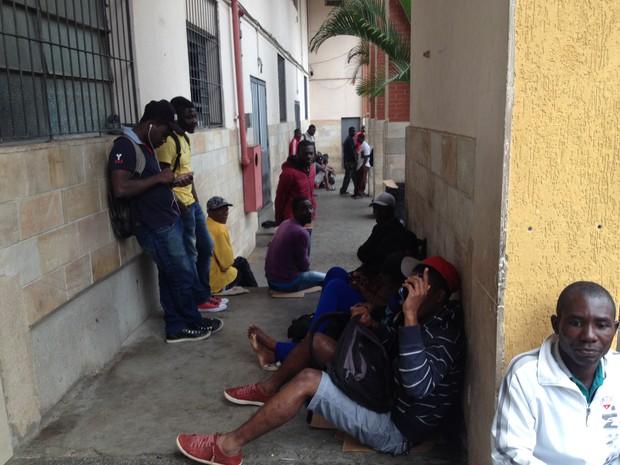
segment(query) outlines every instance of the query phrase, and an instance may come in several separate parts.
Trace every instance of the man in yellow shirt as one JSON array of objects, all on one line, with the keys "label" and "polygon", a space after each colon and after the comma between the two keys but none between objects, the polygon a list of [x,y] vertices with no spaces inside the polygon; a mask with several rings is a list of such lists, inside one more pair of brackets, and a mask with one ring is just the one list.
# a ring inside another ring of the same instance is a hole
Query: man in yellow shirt
[{"label": "man in yellow shirt", "polygon": [[228,229],[226,225],[230,204],[223,197],[215,196],[208,200],[207,205],[208,216],[207,221],[207,228],[214,242],[213,260],[210,271],[210,281],[212,292],[224,295],[234,295],[248,292],[241,286],[257,287],[257,283],[247,260],[242,257],[234,257],[232,246]]},{"label": "man in yellow shirt", "polygon": [[[210,261],[213,249],[213,245],[205,224],[205,216],[200,206],[193,182],[183,187],[178,186],[173,189],[176,200],[180,209],[184,232],[184,241],[187,252],[195,266],[195,275],[194,292],[199,311],[208,313],[221,311],[226,309],[227,300],[223,301],[218,297],[212,296],[209,278]],[[173,98],[170,102],[176,111],[178,125],[184,132],[180,134],[174,131],[156,151],[157,157],[162,168],[170,168],[176,176],[193,176],[191,164],[191,152],[190,141],[187,133],[194,133],[197,126],[197,112],[192,102],[181,96]]]}]

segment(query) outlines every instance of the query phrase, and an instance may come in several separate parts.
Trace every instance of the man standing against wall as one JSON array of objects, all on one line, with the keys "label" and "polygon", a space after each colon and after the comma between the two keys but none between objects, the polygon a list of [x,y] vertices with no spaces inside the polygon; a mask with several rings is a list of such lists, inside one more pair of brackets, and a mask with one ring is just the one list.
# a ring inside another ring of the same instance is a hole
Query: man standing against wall
[{"label": "man standing against wall", "polygon": [[155,262],[158,268],[160,300],[163,309],[166,329],[166,342],[172,343],[203,340],[222,327],[222,321],[216,319],[203,321],[197,309],[194,294],[195,268],[185,248],[182,222],[178,205],[172,192],[171,186],[183,186],[191,184],[191,175],[176,176],[169,168],[162,170],[155,155],[155,148],[161,145],[173,130],[182,133],[174,121],[174,110],[169,102],[162,100],[148,103],[140,121],[133,129],[125,128],[125,135],[116,139],[109,155],[108,167],[112,194],[117,199],[129,199],[132,219],[135,225],[134,232],[142,248]]},{"label": "man standing against wall", "polygon": [[347,194],[349,184],[354,175],[356,167],[356,152],[354,136],[355,136],[355,127],[349,127],[348,132],[348,137],[344,140],[342,145],[343,149],[343,161],[345,172],[343,183],[340,190],[340,194],[343,195]]},{"label": "man standing against wall", "polygon": [[193,103],[184,97],[180,96],[172,99],[171,103],[176,111],[178,125],[181,132],[173,131],[161,146],[157,148],[156,153],[162,169],[170,168],[176,176],[192,176],[192,182],[185,186],[177,186],[172,189],[179,206],[184,229],[184,239],[187,251],[196,268],[195,298],[199,309],[208,312],[220,311],[226,309],[226,304],[221,302],[219,298],[212,296],[209,281],[209,270],[213,247],[206,225],[206,218],[200,206],[193,181],[193,172],[191,166],[191,153],[190,140],[187,134],[193,134],[197,126],[197,113]]}]

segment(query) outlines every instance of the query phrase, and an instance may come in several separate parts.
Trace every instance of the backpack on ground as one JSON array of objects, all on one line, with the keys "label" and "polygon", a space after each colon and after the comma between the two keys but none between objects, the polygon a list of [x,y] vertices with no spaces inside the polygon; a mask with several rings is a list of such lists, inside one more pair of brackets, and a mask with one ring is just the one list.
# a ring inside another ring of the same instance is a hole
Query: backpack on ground
[{"label": "backpack on ground", "polygon": [[[354,317],[349,320],[338,340],[333,360],[327,364],[326,370],[334,384],[350,398],[359,404],[371,410],[378,412],[386,412],[391,409],[393,397],[393,386],[392,363],[385,349],[373,331],[359,323],[359,317]],[[317,319],[312,325],[312,335],[328,319],[347,317],[348,313],[327,313]]]},{"label": "backpack on ground", "polygon": [[287,337],[293,342],[297,343],[304,339],[311,325],[312,319],[315,313],[310,313],[308,314],[304,314],[292,320],[291,324],[288,328],[287,333]]},{"label": "backpack on ground", "polygon": [[[135,220],[133,217],[131,209],[131,199],[125,198],[116,198],[113,193],[110,170],[108,168],[107,173],[107,183],[108,191],[107,195],[108,203],[108,211],[111,224],[114,235],[119,239],[125,239],[135,234]],[[117,142],[120,138],[124,138],[130,141],[135,153],[136,165],[132,176],[135,178],[140,177],[145,168],[146,163],[146,159],[142,149],[130,138],[125,136],[121,136],[113,142]]]}]

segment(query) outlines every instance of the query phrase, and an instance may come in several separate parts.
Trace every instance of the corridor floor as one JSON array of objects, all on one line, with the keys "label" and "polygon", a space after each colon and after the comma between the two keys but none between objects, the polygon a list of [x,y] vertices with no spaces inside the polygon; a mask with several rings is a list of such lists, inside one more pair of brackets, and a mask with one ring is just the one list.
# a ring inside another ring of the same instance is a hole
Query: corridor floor
[{"label": "corridor floor", "polygon": [[[163,340],[161,318],[151,318],[128,340],[115,360],[105,369],[80,382],[46,417],[44,429],[32,442],[16,452],[12,465],[48,464],[159,464],[164,465],[190,463],[175,449],[175,435],[180,432],[205,432],[226,431],[240,424],[255,411],[256,407],[234,406],[225,401],[222,392],[224,388],[257,380],[266,375],[258,366],[245,335],[248,324],[258,324],[276,337],[283,338],[291,319],[312,310],[318,299],[317,293],[302,299],[272,299],[264,287],[245,295],[231,297],[228,310],[219,314],[226,324],[221,332],[202,342],[168,345]],[[439,443],[430,451],[412,453],[408,456],[394,457],[371,453],[342,453],[342,441],[335,439],[333,431],[309,429],[303,411],[282,429],[272,432],[245,447],[244,463],[256,465],[287,464],[313,465],[362,464],[425,464],[450,465],[463,463],[462,452]],[[339,196],[337,192],[321,191],[318,195],[318,216],[312,238],[313,269],[324,270],[335,263],[349,269],[357,265],[355,250],[369,234],[374,224],[367,199],[359,200]],[[262,276],[264,248],[258,248],[250,258],[256,276]]]}]

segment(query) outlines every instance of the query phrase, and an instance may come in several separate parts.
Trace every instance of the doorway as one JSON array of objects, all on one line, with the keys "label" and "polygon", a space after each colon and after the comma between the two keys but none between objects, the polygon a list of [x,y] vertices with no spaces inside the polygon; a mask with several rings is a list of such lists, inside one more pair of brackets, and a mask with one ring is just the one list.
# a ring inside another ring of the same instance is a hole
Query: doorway
[{"label": "doorway", "polygon": [[298,101],[294,101],[295,121],[296,126],[294,127],[301,129],[301,121],[300,102]]},{"label": "doorway", "polygon": [[266,94],[266,82],[251,76],[251,85],[252,107],[251,121],[252,125],[254,144],[261,144],[262,166],[262,179],[263,207],[271,203],[271,192],[269,146]]}]

